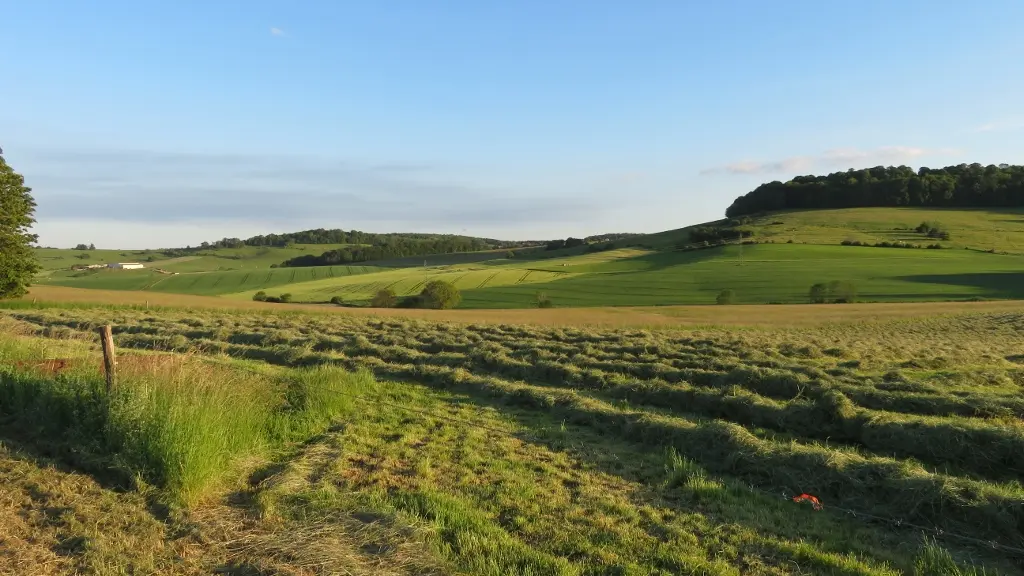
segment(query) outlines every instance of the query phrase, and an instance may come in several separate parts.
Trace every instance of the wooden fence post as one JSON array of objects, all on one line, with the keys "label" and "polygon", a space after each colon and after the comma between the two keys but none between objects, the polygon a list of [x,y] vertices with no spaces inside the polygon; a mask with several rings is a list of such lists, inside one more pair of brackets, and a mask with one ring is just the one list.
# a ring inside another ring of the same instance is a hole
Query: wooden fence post
[{"label": "wooden fence post", "polygon": [[108,393],[115,387],[115,375],[116,359],[111,325],[106,325],[100,328],[100,337],[103,354],[104,367],[106,383],[106,388]]}]

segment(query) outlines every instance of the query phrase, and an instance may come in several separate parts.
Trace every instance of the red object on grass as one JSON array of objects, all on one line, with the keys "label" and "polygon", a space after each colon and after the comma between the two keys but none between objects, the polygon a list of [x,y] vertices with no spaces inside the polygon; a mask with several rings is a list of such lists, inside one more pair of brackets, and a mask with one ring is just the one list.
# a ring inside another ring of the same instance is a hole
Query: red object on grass
[{"label": "red object on grass", "polygon": [[794,502],[810,501],[812,504],[814,510],[821,510],[823,507],[817,497],[805,493],[793,498]]}]

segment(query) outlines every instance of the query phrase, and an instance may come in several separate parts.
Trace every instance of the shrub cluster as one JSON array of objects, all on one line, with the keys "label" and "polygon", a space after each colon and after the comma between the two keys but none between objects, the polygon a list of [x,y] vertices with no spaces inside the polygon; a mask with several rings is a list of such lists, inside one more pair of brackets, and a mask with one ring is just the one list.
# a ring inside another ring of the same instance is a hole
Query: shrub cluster
[{"label": "shrub cluster", "polygon": [[716,299],[716,304],[720,305],[724,305],[733,304],[735,299],[735,292],[730,289],[723,289],[718,295]]},{"label": "shrub cluster", "polygon": [[284,293],[279,296],[270,296],[264,291],[259,291],[252,296],[253,301],[276,303],[288,303],[292,302],[292,295],[289,293]]},{"label": "shrub cluster", "polygon": [[[434,280],[427,283],[419,294],[410,296],[398,297],[392,289],[386,288],[378,291],[371,301],[370,306],[381,308],[416,308],[439,309],[451,309],[457,307],[461,300],[461,292],[452,283],[441,280]],[[336,303],[332,298],[332,303],[339,304],[341,299]]]},{"label": "shrub cluster", "polygon": [[943,245],[936,243],[927,245],[915,244],[899,241],[890,242],[886,241],[871,243],[864,241],[846,239],[839,243],[844,246],[858,246],[869,247],[892,248],[923,249],[942,249]]},{"label": "shrub cluster", "polygon": [[949,232],[942,228],[941,225],[935,222],[924,221],[915,230],[920,233],[924,234],[931,238],[943,240],[950,240],[951,236]]},{"label": "shrub cluster", "polygon": [[753,236],[753,232],[748,230],[742,230],[713,226],[697,226],[690,230],[689,235],[690,242],[706,242],[710,243],[741,239]]},{"label": "shrub cluster", "polygon": [[856,301],[857,292],[856,287],[852,282],[838,280],[827,283],[816,283],[810,288],[809,295],[809,302],[814,303],[852,303]]},{"label": "shrub cluster", "polygon": [[371,300],[371,306],[379,308],[389,308],[394,307],[399,302],[394,291],[386,287],[385,289],[379,290]]},{"label": "shrub cluster", "polygon": [[538,292],[535,296],[535,306],[538,308],[550,308],[554,307],[553,302],[547,294],[543,292]]}]

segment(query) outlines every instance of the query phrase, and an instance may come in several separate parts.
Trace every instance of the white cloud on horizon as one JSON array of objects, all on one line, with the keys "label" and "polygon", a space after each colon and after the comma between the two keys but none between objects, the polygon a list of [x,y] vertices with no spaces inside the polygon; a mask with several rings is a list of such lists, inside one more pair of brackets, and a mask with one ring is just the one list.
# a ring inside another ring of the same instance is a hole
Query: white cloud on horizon
[{"label": "white cloud on horizon", "polygon": [[819,168],[839,169],[869,166],[906,163],[917,158],[928,156],[957,154],[956,150],[940,149],[929,149],[907,146],[885,146],[868,150],[852,148],[840,148],[827,150],[820,154],[811,156],[795,156],[774,161],[762,161],[746,160],[701,170],[699,174],[705,176],[720,174],[743,175],[793,173]]},{"label": "white cloud on horizon", "polygon": [[226,235],[280,232],[319,227],[354,229],[381,232],[408,231],[456,233],[469,228],[487,236],[514,239],[553,238],[614,224],[614,196],[586,194],[581,190],[554,197],[534,188],[519,189],[466,180],[432,166],[398,162],[358,162],[324,157],[235,155],[105,150],[24,150],[20,164],[38,204],[36,231],[42,243],[61,246],[84,242],[107,246],[134,247],[182,245],[193,239],[213,240]]},{"label": "white cloud on horizon", "polygon": [[1001,119],[987,123],[977,127],[974,131],[979,133],[1002,132],[1008,132],[1024,130],[1024,116],[1016,116]]}]

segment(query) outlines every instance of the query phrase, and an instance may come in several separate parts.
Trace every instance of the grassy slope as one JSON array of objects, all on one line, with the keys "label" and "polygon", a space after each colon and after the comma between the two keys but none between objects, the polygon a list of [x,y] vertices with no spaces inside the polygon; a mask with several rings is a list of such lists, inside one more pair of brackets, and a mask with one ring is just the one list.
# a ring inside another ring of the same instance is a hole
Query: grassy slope
[{"label": "grassy slope", "polygon": [[[684,252],[647,252],[629,249],[544,261],[499,261],[492,265],[470,265],[422,269],[412,268],[279,286],[274,290],[292,293],[298,301],[326,301],[336,295],[353,302],[366,301],[379,289],[390,288],[400,295],[417,293],[428,279],[442,279],[452,282],[463,291],[463,308],[520,308],[532,306],[537,292],[544,292],[558,306],[651,306],[713,303],[722,289],[734,290],[737,303],[805,303],[811,284],[836,280],[851,281],[857,286],[860,299],[871,301],[919,301],[975,298],[1024,298],[1024,256],[982,253],[970,250],[917,250],[794,244],[760,244]],[[248,298],[252,292],[242,292],[237,297]]]},{"label": "grassy slope", "polygon": [[111,290],[133,290],[206,295],[226,295],[245,300],[258,290],[292,294],[298,302],[325,302],[335,295],[353,303],[366,302],[378,290],[389,287],[401,296],[418,292],[427,280],[442,279],[455,283],[463,292],[463,308],[530,308],[538,291],[547,294],[557,306],[654,306],[714,303],[717,293],[725,288],[735,291],[737,303],[760,304],[775,302],[804,303],[811,284],[836,280],[852,281],[857,287],[859,299],[871,301],[920,301],[976,298],[1024,298],[1024,256],[984,253],[971,250],[920,250],[793,244],[760,244],[684,252],[648,252],[628,249],[550,260],[503,260],[459,266],[381,270],[368,267],[328,267],[258,271],[235,271],[168,276],[149,271],[104,271],[79,278],[51,279],[53,285]]},{"label": "grassy slope", "polygon": [[[916,529],[868,521],[836,510],[842,506],[1014,545],[1021,541],[1021,430],[1019,329],[1003,315],[964,315],[953,318],[789,330],[603,331],[505,326],[461,326],[330,317],[280,317],[103,310],[15,312],[25,326],[53,335],[73,335],[98,322],[115,322],[121,348],[168,346],[262,359],[285,366],[325,362],[369,367],[389,383],[361,390],[363,409],[346,411],[343,422],[267,467],[225,501],[252,504],[250,527],[277,526],[277,545],[287,551],[304,550],[325,535],[343,533],[379,558],[381,571],[397,562],[474,574],[932,575],[977,574],[954,569],[941,549],[924,546]],[[1020,574],[1022,568],[1004,553],[944,536],[938,539],[958,560],[986,563],[999,574]],[[826,509],[816,513],[783,497],[806,491],[822,497]],[[260,543],[247,540],[246,554],[266,553]],[[328,560],[322,571],[342,571]]]},{"label": "grassy slope", "polygon": [[[329,244],[327,245],[295,245],[285,248],[252,247],[248,246],[236,249],[226,248],[205,250],[196,254],[180,257],[168,257],[158,250],[96,250],[83,252],[69,249],[36,248],[36,253],[45,271],[68,270],[72,265],[131,261],[144,263],[147,267],[161,268],[179,273],[236,270],[267,269],[272,264],[279,264],[287,259],[302,255],[319,254],[325,251],[347,246],[343,244]],[[76,256],[88,253],[89,259],[81,259]],[[156,260],[150,263],[145,260],[151,256]]]},{"label": "grassy slope", "polygon": [[[923,221],[937,222],[951,232],[951,240],[942,244],[958,248],[968,247],[978,249],[1024,253],[1024,208],[994,209],[859,208],[847,209],[811,210],[774,213],[753,217],[753,223],[744,227],[754,231],[756,239],[815,244],[837,244],[846,239],[875,242],[888,241],[904,241],[916,243],[929,243],[934,242],[913,231]],[[689,227],[639,237],[628,240],[665,248],[687,240]]]},{"label": "grassy slope", "polygon": [[[276,291],[292,293],[296,301],[324,302],[335,296],[341,296],[345,301],[359,302],[368,300],[379,290],[387,288],[393,290],[400,296],[418,293],[427,281],[438,279],[453,283],[462,291],[478,290],[490,287],[532,285],[571,277],[578,273],[588,272],[594,265],[644,255],[649,252],[629,249],[551,260],[522,257],[443,266],[411,267],[378,272],[359,277],[337,278],[291,284],[277,287]],[[250,298],[253,292],[247,291],[233,295],[240,298]]]},{"label": "grassy slope", "polygon": [[79,273],[81,276],[51,277],[44,283],[50,285],[109,290],[149,291],[201,295],[220,295],[246,290],[248,294],[288,284],[364,274],[380,270],[379,268],[364,266],[336,266],[331,267],[283,268],[271,269],[235,270],[200,273],[183,273],[176,275],[162,274],[153,270],[102,270],[97,272]]},{"label": "grassy slope", "polygon": [[965,250],[915,250],[791,244],[763,244],[750,246],[732,246],[693,252],[663,252],[628,258],[601,265],[568,268],[574,276],[549,282],[468,290],[463,291],[463,306],[481,308],[530,307],[536,292],[544,292],[559,306],[639,306],[697,304],[714,304],[717,293],[726,288],[736,292],[736,303],[806,303],[809,286],[815,283],[842,280],[852,281],[857,287],[860,299],[871,301],[921,301],[973,298],[1024,298],[1024,257],[982,253]]},{"label": "grassy slope", "polygon": [[[140,290],[250,298],[257,289],[291,293],[298,301],[324,302],[337,295],[352,303],[366,302],[379,289],[390,288],[400,295],[416,293],[428,279],[438,278],[454,282],[463,292],[465,308],[519,308],[532,306],[537,292],[545,292],[557,306],[652,306],[713,303],[719,290],[732,289],[739,303],[803,302],[811,284],[841,279],[855,282],[862,300],[895,301],[1024,297],[1024,284],[1017,271],[1024,269],[1022,256],[980,253],[990,249],[1017,254],[1024,253],[1024,210],[967,210],[870,208],[779,213],[756,218],[747,226],[762,244],[684,253],[669,250],[687,238],[687,228],[636,238],[631,241],[668,250],[657,254],[635,249],[580,255],[578,250],[554,253],[541,251],[506,260],[503,252],[427,256],[428,268],[422,267],[423,257],[378,262],[383,266],[400,268],[351,277],[353,267],[335,267],[331,270],[271,271],[262,281],[246,270],[217,271],[222,268],[265,267],[297,254],[325,249],[331,246],[298,246],[287,249],[249,248],[219,251],[213,256],[177,258],[161,265],[168,270],[206,273],[160,278],[152,272],[104,273],[74,278],[65,272],[51,272],[43,283],[97,289]],[[953,234],[943,250],[911,250],[840,247],[841,240],[934,242],[911,230],[924,220],[939,222]],[[358,267],[358,273],[373,272],[372,268]]]},{"label": "grassy slope", "polygon": [[[166,261],[166,257],[154,251],[108,250],[78,251],[69,249],[36,248],[34,252],[42,267],[44,275],[53,271],[67,269],[74,265],[105,264],[111,262],[126,262],[144,261],[150,254],[155,258]],[[87,259],[77,258],[81,255],[88,255]]]}]

